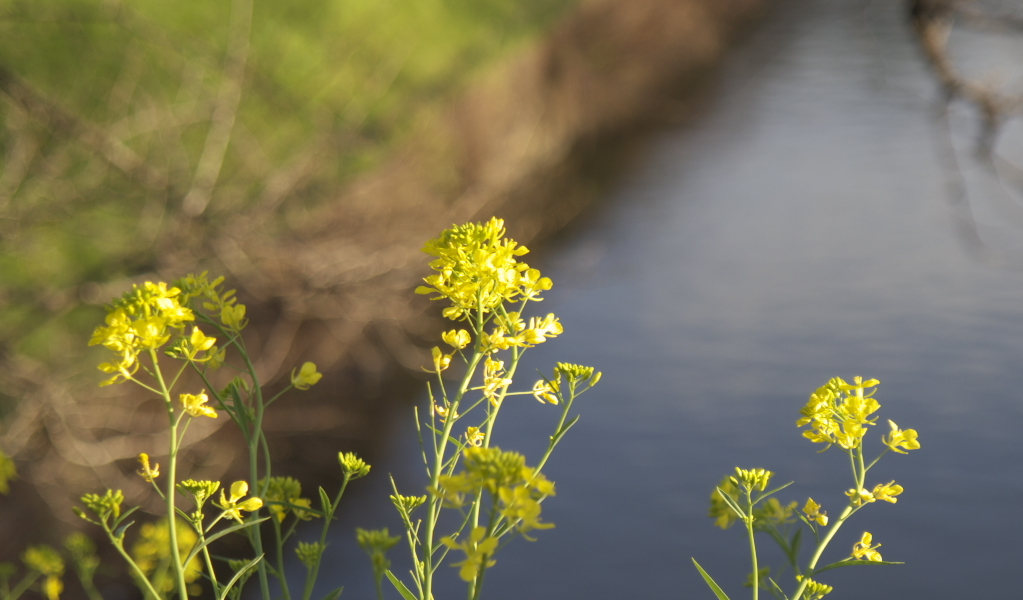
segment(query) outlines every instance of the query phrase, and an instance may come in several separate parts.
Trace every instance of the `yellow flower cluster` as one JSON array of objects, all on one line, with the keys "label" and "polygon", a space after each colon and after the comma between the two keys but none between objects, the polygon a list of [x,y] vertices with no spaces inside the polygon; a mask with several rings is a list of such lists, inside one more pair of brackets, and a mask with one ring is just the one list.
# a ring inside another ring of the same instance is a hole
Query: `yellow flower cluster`
[{"label": "yellow flower cluster", "polygon": [[301,483],[296,479],[289,477],[271,477],[268,481],[264,479],[259,481],[260,488],[267,487],[263,498],[271,513],[278,522],[283,522],[290,510],[299,520],[310,520],[315,515],[305,510],[311,507],[311,499],[301,497]]},{"label": "yellow flower cluster", "polygon": [[191,274],[173,283],[182,291],[182,303],[187,303],[196,298],[201,299],[203,308],[210,314],[218,316],[225,329],[235,333],[240,332],[247,324],[245,305],[237,303],[236,290],[221,291],[221,286],[224,281],[224,277],[218,277],[213,282],[208,281],[208,272],[203,272],[198,275]]},{"label": "yellow flower cluster", "polygon": [[457,475],[440,475],[438,492],[449,506],[462,506],[466,495],[473,496],[483,489],[487,490],[495,500],[501,513],[523,534],[534,529],[548,529],[555,525],[540,522],[541,506],[539,502],[543,497],[555,495],[554,483],[546,479],[544,475],[525,465],[525,456],[511,451],[505,452],[497,448],[467,447],[464,453],[464,471]]},{"label": "yellow flower cluster", "polygon": [[797,426],[812,425],[811,429],[804,432],[803,436],[816,443],[836,444],[848,450],[854,449],[860,446],[869,426],[877,421],[869,416],[882,406],[872,397],[873,392],[864,395],[864,389],[877,386],[880,382],[875,379],[863,381],[861,377],[854,377],[854,383],[850,384],[839,378],[834,378],[811,395],[808,402],[800,412],[802,416],[797,422]]},{"label": "yellow flower cluster", "polygon": [[[156,590],[170,591],[174,589],[175,581],[172,572],[168,568],[171,557],[170,531],[167,519],[154,523],[146,523],[141,526],[138,538],[132,547],[131,554],[140,569],[150,577]],[[199,538],[194,530],[182,520],[175,519],[176,529],[178,560],[184,560],[188,555]],[[184,565],[184,578],[187,583],[195,582],[201,575],[202,566],[197,556]],[[200,589],[197,585],[188,587],[190,595],[199,595]]]},{"label": "yellow flower cluster", "polygon": [[428,286],[417,287],[416,294],[439,294],[434,299],[446,298],[453,304],[443,311],[444,316],[453,320],[459,320],[477,312],[489,313],[506,301],[515,301],[524,299],[539,300],[538,294],[552,287],[551,279],[541,276],[538,270],[529,268],[527,264],[518,262],[517,258],[528,253],[528,249],[505,237],[504,220],[493,218],[488,222],[457,225],[442,232],[439,237],[426,243],[422,251],[436,258],[429,265],[436,273],[424,279]]},{"label": "yellow flower cluster", "polygon": [[485,526],[478,526],[471,531],[467,539],[459,543],[453,536],[444,538],[440,541],[450,548],[462,550],[466,555],[466,559],[452,565],[460,568],[459,574],[462,580],[469,582],[473,581],[484,565],[488,568],[496,564],[496,561],[490,558],[497,549],[498,538],[487,535]]},{"label": "yellow flower cluster", "polygon": [[42,585],[42,590],[47,600],[57,600],[64,589],[62,578],[65,568],[65,564],[59,553],[50,546],[44,544],[28,547],[22,556],[22,560],[28,568],[46,577]]},{"label": "yellow flower cluster", "polygon": [[100,371],[117,374],[100,385],[108,385],[131,379],[138,368],[138,355],[142,352],[159,348],[170,340],[173,330],[181,330],[186,322],[194,320],[193,312],[179,302],[180,289],[175,287],[168,288],[166,282],[155,283],[147,282],[141,286],[135,285],[130,291],[107,307],[107,315],[104,326],[97,327],[88,345],[102,345],[117,354],[118,360],[99,364]]}]

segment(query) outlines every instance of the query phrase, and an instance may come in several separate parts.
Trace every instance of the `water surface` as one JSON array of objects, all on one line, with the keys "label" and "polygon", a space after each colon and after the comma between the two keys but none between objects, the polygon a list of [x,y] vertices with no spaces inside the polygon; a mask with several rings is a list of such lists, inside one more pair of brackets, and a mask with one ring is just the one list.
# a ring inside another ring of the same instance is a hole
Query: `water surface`
[{"label": "water surface", "polygon": [[[711,598],[689,559],[696,556],[736,599],[748,596],[737,584],[749,570],[743,531],[715,529],[706,515],[710,490],[734,466],[767,468],[796,483],[781,496],[803,502],[810,495],[837,515],[850,482],[847,459],[836,448],[822,454],[793,425],[809,393],[833,376],[879,378],[880,417],[920,431],[921,451],[888,457],[869,475],[868,486],[895,479],[906,489],[897,504],[871,504],[844,527],[824,560],[843,559],[864,530],[872,531],[886,560],[905,561],[903,566],[835,570],[820,578],[837,589],[829,598],[1019,598],[1013,577],[1023,556],[1020,502],[1023,490],[1023,402],[1019,377],[1023,360],[1023,220],[1008,170],[999,178],[972,155],[976,120],[969,110],[957,107],[947,121],[940,114],[939,96],[902,19],[901,2],[788,1],[728,60],[707,113],[656,140],[643,165],[542,262],[556,285],[541,308],[560,315],[567,333],[533,352],[520,372],[549,371],[555,360],[591,364],[606,372],[602,384],[579,402],[582,418],[546,469],[559,494],[544,504],[544,518],[558,524],[533,543],[518,540],[500,553],[486,580],[486,597],[496,600],[551,599]],[[495,443],[538,457],[556,417],[554,409],[524,398],[505,407]],[[978,73],[1000,63],[1002,79],[1018,87],[1019,75],[1003,69],[1023,59],[1023,45],[966,34],[955,38],[957,56]],[[415,445],[403,444],[379,468],[412,483],[419,468]],[[353,518],[359,525],[399,527],[387,502]],[[1021,129],[1010,125],[997,147],[1010,160],[1023,156]],[[367,561],[350,548],[342,549],[349,573],[362,570]],[[348,597],[370,597],[366,581],[346,579]],[[878,450],[885,424],[867,439]],[[441,597],[463,597],[456,584]],[[968,206],[959,201],[959,186],[966,185]]]}]

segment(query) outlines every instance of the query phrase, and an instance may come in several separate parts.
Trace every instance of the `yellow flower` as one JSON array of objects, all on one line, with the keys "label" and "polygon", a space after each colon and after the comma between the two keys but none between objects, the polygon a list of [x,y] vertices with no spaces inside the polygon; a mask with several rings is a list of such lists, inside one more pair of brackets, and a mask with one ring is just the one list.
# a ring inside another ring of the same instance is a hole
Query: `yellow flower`
[{"label": "yellow flower", "polygon": [[850,498],[851,502],[854,506],[859,506],[866,503],[872,503],[876,501],[876,499],[873,494],[864,489],[849,489],[845,494]]},{"label": "yellow flower", "polygon": [[444,333],[442,336],[443,341],[449,345],[457,349],[464,349],[471,341],[471,337],[468,331],[461,329],[459,330],[452,330]]},{"label": "yellow flower", "polygon": [[484,374],[484,384],[482,388],[483,395],[490,399],[491,403],[496,405],[497,401],[497,395],[508,387],[513,381],[512,379],[505,377],[504,365],[503,361],[495,360],[488,356],[485,363]]},{"label": "yellow flower", "polygon": [[238,481],[232,484],[230,499],[226,498],[223,490],[221,490],[220,498],[220,502],[217,506],[224,510],[224,516],[229,517],[241,522],[242,518],[240,511],[252,512],[262,508],[263,502],[259,497],[251,497],[243,502],[239,502],[248,492],[249,487],[247,482],[243,481]]},{"label": "yellow flower", "polygon": [[211,418],[217,418],[218,416],[215,410],[211,407],[206,405],[209,399],[204,389],[200,394],[196,395],[188,394],[180,394],[180,401],[185,411],[193,417],[198,417],[203,416]]},{"label": "yellow flower", "polygon": [[882,561],[882,557],[880,553],[875,550],[882,544],[872,545],[872,535],[868,532],[864,532],[862,536],[861,541],[854,544],[852,558],[877,562]]},{"label": "yellow flower", "polygon": [[431,372],[429,369],[423,368],[424,371],[434,373],[439,373],[447,369],[450,365],[452,356],[448,354],[444,354],[439,347],[434,347],[431,351],[434,369]]},{"label": "yellow flower", "polygon": [[872,493],[873,498],[877,500],[881,500],[893,503],[897,503],[897,498],[893,497],[900,494],[904,491],[903,487],[897,484],[896,485],[893,479],[889,484],[878,484],[874,489]]},{"label": "yellow flower", "polygon": [[485,436],[479,427],[468,427],[465,436],[468,444],[478,447],[482,445]]},{"label": "yellow flower", "polygon": [[301,498],[301,483],[296,479],[289,477],[271,477],[268,481],[264,479],[259,481],[260,488],[266,487],[266,492],[262,499],[278,522],[283,522],[289,511],[293,511],[296,517],[301,520],[309,520],[315,515],[298,507],[311,508],[311,499]]},{"label": "yellow flower", "polygon": [[487,536],[486,527],[478,526],[471,531],[469,537],[466,541],[459,543],[455,541],[454,537],[445,537],[440,541],[450,548],[462,550],[466,555],[466,559],[452,566],[461,567],[459,574],[464,581],[473,581],[482,568],[493,566],[497,562],[490,558],[497,548],[498,538]]},{"label": "yellow flower", "polygon": [[810,498],[808,498],[807,502],[802,510],[811,521],[814,521],[821,526],[826,526],[828,522],[827,512],[819,510],[822,507]]},{"label": "yellow flower", "polygon": [[535,398],[542,403],[547,402],[556,406],[559,402],[558,393],[560,387],[557,381],[551,381],[539,380],[533,385],[532,392]]},{"label": "yellow flower", "polygon": [[303,390],[308,390],[311,386],[316,384],[322,377],[321,373],[317,372],[317,368],[315,364],[311,362],[305,362],[297,374],[293,369],[291,377],[291,382],[296,389]]},{"label": "yellow flower", "polygon": [[155,464],[154,466],[150,467],[149,456],[145,453],[141,453],[138,459],[142,467],[137,473],[144,478],[146,482],[151,482],[159,476],[159,464]]},{"label": "yellow flower", "polygon": [[906,450],[912,450],[921,448],[918,439],[918,434],[914,429],[902,430],[892,421],[888,420],[891,428],[890,433],[882,438],[882,442],[895,452],[904,454],[908,454],[903,450],[899,450],[900,447]]}]

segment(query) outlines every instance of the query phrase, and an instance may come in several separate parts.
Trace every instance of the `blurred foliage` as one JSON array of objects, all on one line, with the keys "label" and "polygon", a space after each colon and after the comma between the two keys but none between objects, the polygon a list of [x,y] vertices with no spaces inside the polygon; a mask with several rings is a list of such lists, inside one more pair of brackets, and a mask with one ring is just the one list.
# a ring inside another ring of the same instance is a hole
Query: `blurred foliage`
[{"label": "blurred foliage", "polygon": [[[544,29],[575,0],[291,0],[284,2],[241,0],[0,0],[0,67],[31,93],[28,101],[0,87],[0,350],[52,364],[84,351],[84,336],[101,318],[96,282],[114,281],[151,270],[165,247],[209,236],[241,211],[264,210],[271,222],[289,211],[331,201],[343,183],[379,164],[485,66]],[[182,215],[183,200],[196,186],[204,162],[213,167],[214,181],[208,208],[199,215]],[[206,157],[219,122],[231,134],[221,161]],[[138,161],[146,172],[126,169],[112,155]],[[239,100],[231,101],[231,83],[241,84]],[[232,65],[243,65],[244,77],[232,79]],[[144,172],[156,173],[161,184],[147,180]]]}]

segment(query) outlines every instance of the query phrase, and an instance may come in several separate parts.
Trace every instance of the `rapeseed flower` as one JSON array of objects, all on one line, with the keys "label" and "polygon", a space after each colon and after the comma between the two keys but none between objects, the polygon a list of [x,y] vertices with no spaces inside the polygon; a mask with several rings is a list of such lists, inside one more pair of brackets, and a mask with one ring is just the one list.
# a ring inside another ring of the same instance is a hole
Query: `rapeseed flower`
[{"label": "rapeseed flower", "polygon": [[822,511],[820,505],[815,502],[812,498],[808,498],[807,502],[802,510],[809,520],[816,522],[819,526],[826,526],[828,523],[828,517],[826,511]]},{"label": "rapeseed flower", "polygon": [[907,454],[906,450],[912,450],[921,448],[918,439],[918,434],[914,429],[902,430],[893,421],[888,420],[891,430],[887,435],[882,437],[882,442],[892,450],[898,453]]},{"label": "rapeseed flower", "polygon": [[197,395],[187,394],[180,394],[180,401],[185,411],[193,417],[198,417],[203,416],[211,418],[217,418],[218,416],[214,408],[205,404],[210,400],[204,390]]},{"label": "rapeseed flower", "polygon": [[322,378],[322,374],[317,371],[317,366],[312,362],[305,362],[297,373],[293,370],[291,376],[292,385],[297,389],[302,390],[307,390],[318,382]]},{"label": "rapeseed flower", "polygon": [[220,503],[215,505],[224,510],[224,516],[230,517],[242,523],[242,516],[240,511],[252,512],[260,509],[263,505],[262,499],[255,497],[251,497],[244,501],[239,502],[242,498],[248,494],[249,487],[247,482],[243,481],[236,481],[231,487],[230,498],[225,497],[224,491],[221,489]]},{"label": "rapeseed flower", "polygon": [[454,537],[441,538],[441,542],[450,548],[462,550],[466,555],[466,560],[452,565],[460,568],[459,575],[464,581],[471,582],[484,567],[488,568],[497,563],[490,558],[497,549],[498,539],[487,535],[486,527],[478,526],[471,531],[468,539],[460,543],[456,541]]},{"label": "rapeseed flower", "polygon": [[141,465],[141,469],[137,473],[148,482],[151,482],[159,476],[159,464],[150,465],[149,456],[145,453],[141,453],[138,459]]},{"label": "rapeseed flower", "polygon": [[852,558],[857,559],[873,561],[878,562],[882,561],[882,557],[880,553],[875,550],[881,546],[881,544],[872,545],[872,535],[868,532],[864,532],[860,541],[853,546]]},{"label": "rapeseed flower", "polygon": [[458,225],[443,231],[439,237],[426,243],[422,251],[436,258],[429,265],[436,272],[424,280],[429,285],[417,287],[416,294],[438,294],[434,299],[448,299],[453,305],[443,310],[443,316],[453,320],[460,320],[479,313],[488,314],[505,302],[524,300],[539,300],[539,293],[552,287],[551,279],[541,276],[538,270],[529,268],[527,264],[518,262],[517,258],[528,253],[528,249],[505,237],[504,220],[493,218],[489,222]]}]

